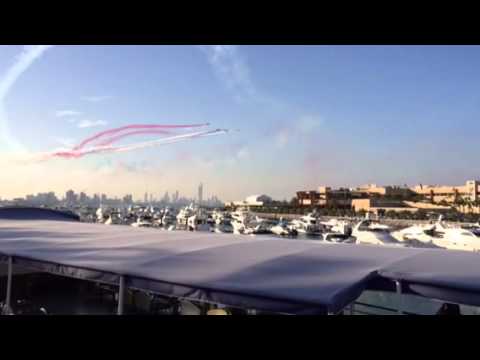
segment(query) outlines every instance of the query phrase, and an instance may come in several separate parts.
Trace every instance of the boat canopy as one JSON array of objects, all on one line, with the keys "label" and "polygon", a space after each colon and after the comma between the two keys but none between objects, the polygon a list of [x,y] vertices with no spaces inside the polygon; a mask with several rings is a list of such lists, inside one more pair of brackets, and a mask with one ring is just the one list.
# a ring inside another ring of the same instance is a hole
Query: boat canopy
[{"label": "boat canopy", "polygon": [[275,238],[270,236],[252,237],[202,232],[172,232],[155,229],[47,220],[12,220],[0,219],[0,261],[12,261],[13,265],[23,266],[59,275],[134,288],[174,297],[223,304],[229,306],[292,314],[313,314],[336,313],[355,300],[362,292],[373,284],[401,282],[403,290],[437,299],[480,306],[480,256],[474,253],[436,249],[396,248],[385,246],[342,244],[325,244],[309,240]]},{"label": "boat canopy", "polygon": [[47,220],[80,221],[80,217],[72,212],[45,208],[22,206],[8,206],[4,207],[0,207],[0,219],[25,220]]}]

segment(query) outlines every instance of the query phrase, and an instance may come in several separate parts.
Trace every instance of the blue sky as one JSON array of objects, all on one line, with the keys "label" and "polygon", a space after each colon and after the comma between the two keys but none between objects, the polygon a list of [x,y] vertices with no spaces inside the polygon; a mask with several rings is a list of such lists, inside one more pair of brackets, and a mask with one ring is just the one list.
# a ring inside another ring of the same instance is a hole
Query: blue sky
[{"label": "blue sky", "polygon": [[[74,160],[54,160],[39,164],[19,164],[11,161],[4,166],[1,198],[52,189],[62,194],[68,188],[119,195],[129,192],[139,197],[147,190],[157,195],[177,190],[192,197],[199,182],[204,182],[207,195],[215,194],[226,200],[242,198],[253,193],[266,193],[280,199],[292,197],[296,190],[314,188],[320,185],[353,186],[369,182],[381,184],[462,183],[468,179],[478,178],[476,150],[480,110],[480,48],[475,46],[132,46],[55,46],[45,50],[20,74],[1,101],[0,138],[4,158],[19,150],[11,142],[32,153],[47,151],[79,141],[97,131],[134,123],[182,124],[209,122],[213,128],[239,129],[225,135],[127,153],[92,156]],[[16,62],[23,46],[0,46],[0,81]]]}]

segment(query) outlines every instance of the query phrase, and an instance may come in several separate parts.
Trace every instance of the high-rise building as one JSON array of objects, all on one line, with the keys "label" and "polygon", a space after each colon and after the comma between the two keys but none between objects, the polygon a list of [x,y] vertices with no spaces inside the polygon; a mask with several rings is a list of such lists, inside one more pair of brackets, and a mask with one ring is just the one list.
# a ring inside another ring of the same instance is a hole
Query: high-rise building
[{"label": "high-rise building", "polygon": [[80,195],[79,199],[80,203],[84,204],[86,203],[88,199],[87,195],[83,192],[81,192]]},{"label": "high-rise building", "polygon": [[198,203],[201,204],[202,204],[203,200],[203,185],[201,182],[198,188]]},{"label": "high-rise building", "polygon": [[167,204],[171,203],[170,202],[170,197],[168,191],[167,191],[164,196],[162,202],[163,202]]},{"label": "high-rise building", "polygon": [[123,203],[126,205],[131,205],[133,202],[133,196],[130,194],[128,194],[123,197]]},{"label": "high-rise building", "polygon": [[67,205],[74,205],[76,203],[77,197],[73,190],[68,190],[66,193],[65,198],[65,202],[66,200]]}]

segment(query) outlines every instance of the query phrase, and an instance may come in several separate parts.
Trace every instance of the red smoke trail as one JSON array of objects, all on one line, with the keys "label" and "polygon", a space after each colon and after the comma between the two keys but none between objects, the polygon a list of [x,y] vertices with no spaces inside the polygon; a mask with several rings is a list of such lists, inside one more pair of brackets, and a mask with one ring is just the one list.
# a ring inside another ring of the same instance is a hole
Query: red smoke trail
[{"label": "red smoke trail", "polygon": [[186,128],[190,128],[207,126],[210,124],[206,123],[206,124],[181,125],[161,125],[143,124],[139,124],[129,125],[113,129],[103,131],[92,136],[84,140],[80,144],[73,148],[74,151],[79,150],[89,143],[97,139],[107,135],[112,135],[116,134],[125,130],[136,129],[165,129]]},{"label": "red smoke trail", "polygon": [[163,130],[157,130],[153,129],[151,130],[139,130],[125,133],[109,138],[106,140],[97,144],[97,146],[102,146],[111,145],[112,143],[121,139],[128,136],[142,134],[171,134],[173,133]]}]

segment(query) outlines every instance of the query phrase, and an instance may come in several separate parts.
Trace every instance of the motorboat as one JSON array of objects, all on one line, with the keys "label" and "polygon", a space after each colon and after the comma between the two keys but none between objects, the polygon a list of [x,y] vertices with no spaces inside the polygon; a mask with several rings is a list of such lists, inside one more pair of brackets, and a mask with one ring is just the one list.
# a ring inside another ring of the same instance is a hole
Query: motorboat
[{"label": "motorboat", "polygon": [[234,229],[231,223],[231,221],[224,219],[225,220],[221,220],[221,222],[217,223],[216,221],[215,225],[212,227],[212,231],[218,233],[233,233]]},{"label": "motorboat", "polygon": [[101,205],[96,211],[96,221],[100,223],[103,223],[105,220],[103,208]]},{"label": "motorboat", "polygon": [[161,220],[161,224],[164,229],[170,229],[172,226],[175,227],[177,222],[177,219],[172,209],[167,207],[163,211],[162,217]]},{"label": "motorboat", "polygon": [[153,222],[152,224],[151,218],[149,218],[145,216],[138,216],[136,222],[132,223],[131,226],[136,227],[153,227]]},{"label": "motorboat", "polygon": [[124,222],[122,218],[120,213],[116,212],[112,212],[104,223],[106,225],[117,225],[124,224]]},{"label": "motorboat", "polygon": [[334,243],[354,243],[356,239],[348,234],[337,232],[325,232],[320,235],[322,240],[325,242]]},{"label": "motorboat", "polygon": [[346,236],[346,238],[350,237],[352,233],[352,227],[349,222],[341,220],[334,219],[330,219],[329,221],[319,223],[325,228],[325,232],[328,233],[335,233],[342,234]]},{"label": "motorboat", "polygon": [[375,223],[375,221],[368,219],[364,219],[357,223],[357,224],[352,231],[352,235],[355,239],[355,243],[360,244],[385,245],[401,246],[405,246],[405,244],[401,243],[391,235],[388,227],[381,224]]},{"label": "motorboat", "polygon": [[297,230],[289,227],[287,223],[281,219],[280,220],[276,225],[275,225],[270,228],[270,231],[274,234],[281,236],[293,236],[298,234]]},{"label": "motorboat", "polygon": [[190,205],[185,207],[181,209],[176,217],[177,229],[186,230],[188,229],[188,219],[194,215],[195,214],[195,210],[193,204]]},{"label": "motorboat", "polygon": [[321,235],[321,228],[318,222],[317,218],[312,212],[300,218],[292,220],[289,227],[295,230],[299,233],[310,235]]},{"label": "motorboat", "polygon": [[414,247],[439,247],[436,243],[436,239],[440,237],[440,233],[437,233],[435,224],[430,224],[426,225],[414,225],[403,229],[398,231],[392,232],[392,236],[397,240],[404,243]]},{"label": "motorboat", "polygon": [[208,217],[205,212],[199,209],[192,216],[188,217],[187,222],[187,224],[188,230],[193,231],[210,231],[211,227],[211,226],[208,221]]},{"label": "motorboat", "polygon": [[435,225],[435,229],[439,236],[434,238],[434,244],[440,247],[453,250],[457,250],[472,251],[476,252],[480,251],[480,238],[476,236],[473,232],[467,229],[460,227],[452,227],[447,225],[443,223],[441,216]]},{"label": "motorboat", "polygon": [[237,210],[231,213],[231,224],[233,228],[233,233],[237,235],[240,234],[251,233],[251,229],[250,231],[249,226],[253,219],[251,215],[248,211],[241,209],[237,209]]}]

